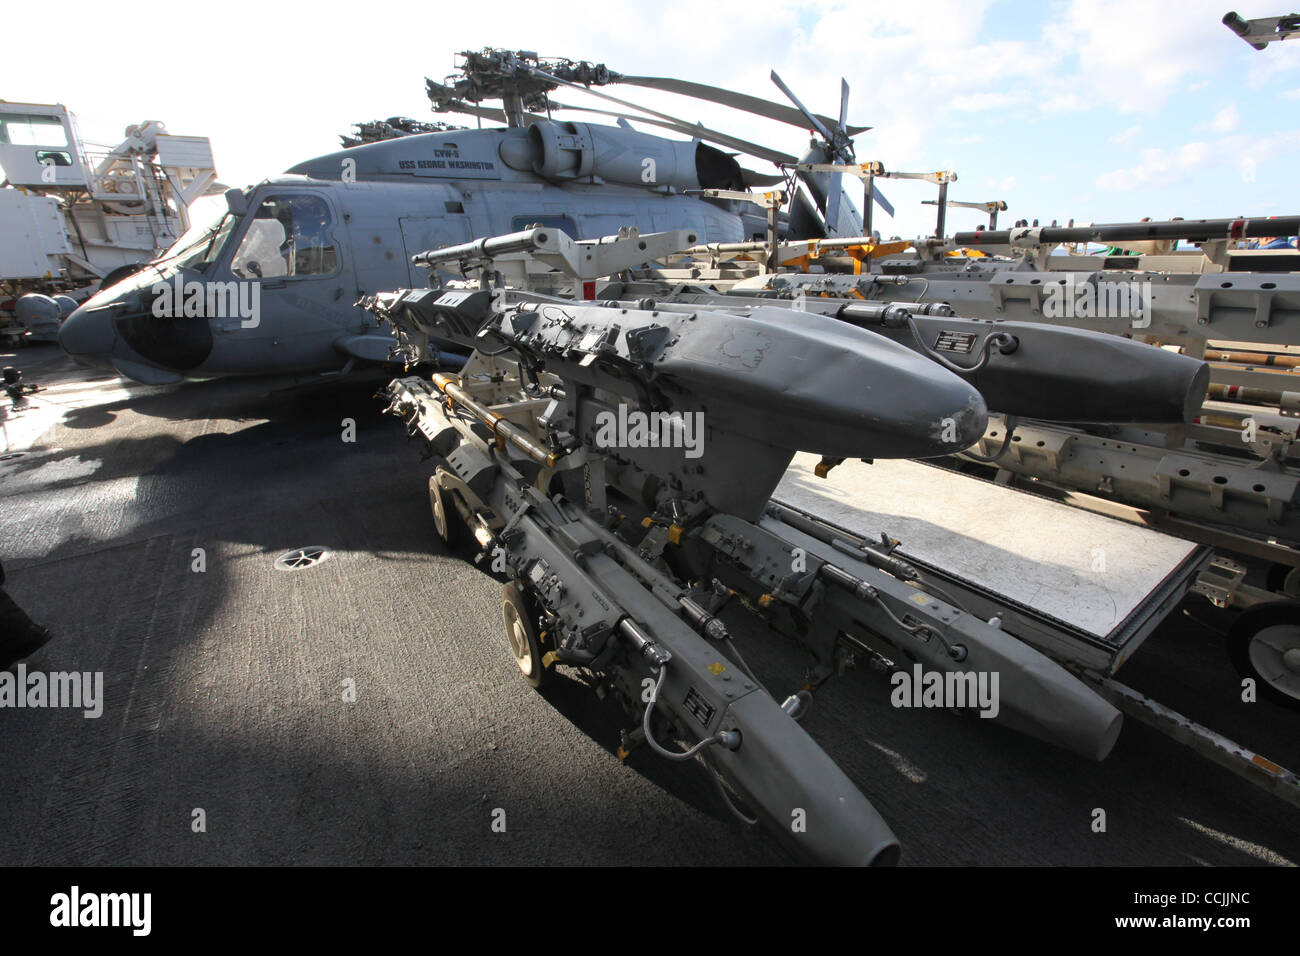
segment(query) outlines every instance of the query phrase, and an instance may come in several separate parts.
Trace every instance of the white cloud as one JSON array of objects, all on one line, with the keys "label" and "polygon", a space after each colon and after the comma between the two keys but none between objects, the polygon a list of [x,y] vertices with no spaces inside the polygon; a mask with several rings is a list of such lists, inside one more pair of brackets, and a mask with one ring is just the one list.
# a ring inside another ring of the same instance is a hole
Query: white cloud
[{"label": "white cloud", "polygon": [[1165,151],[1157,148],[1150,148],[1142,151],[1140,160],[1136,166],[1106,172],[1097,177],[1097,187],[1104,190],[1132,190],[1168,177],[1173,167],[1173,161]]},{"label": "white cloud", "polygon": [[1184,169],[1189,169],[1203,164],[1209,156],[1209,146],[1203,142],[1193,142],[1184,145],[1178,152],[1178,165]]},{"label": "white cloud", "polygon": [[1227,133],[1235,130],[1239,123],[1239,115],[1235,104],[1229,104],[1216,114],[1210,125],[1213,130],[1220,133]]},{"label": "white cloud", "polygon": [[1261,137],[1250,137],[1242,135],[1231,137],[1222,144],[1223,148],[1229,155],[1249,158],[1253,161],[1260,164],[1296,151],[1300,150],[1300,130],[1288,130]]},{"label": "white cloud", "polygon": [[1246,53],[1250,55],[1246,64],[1247,72],[1247,85],[1257,89],[1287,81],[1294,81],[1296,73],[1300,70],[1300,49],[1296,43],[1292,41],[1270,43],[1264,51],[1256,52],[1243,44]]},{"label": "white cloud", "polygon": [[1176,9],[1166,3],[1137,0],[1070,0],[1048,32],[1054,36],[1064,62],[1057,64],[1057,79],[1078,93],[1085,89],[1098,101],[1121,111],[1157,114],[1169,96],[1198,80],[1223,61],[1233,42],[1252,52],[1220,24],[1222,0],[1182,0]]},{"label": "white cloud", "polygon": [[1143,150],[1139,161],[1135,166],[1108,171],[1097,177],[1097,186],[1104,190],[1131,190],[1146,186],[1168,186],[1184,181],[1199,168],[1211,166],[1234,170],[1234,175],[1241,177],[1243,169],[1250,168],[1252,177],[1257,166],[1300,149],[1300,130],[1289,130],[1263,137],[1250,137],[1242,135],[1227,136],[1211,144],[1203,141],[1190,142],[1175,150],[1152,148]]},{"label": "white cloud", "polygon": [[1126,145],[1134,141],[1142,131],[1143,127],[1140,125],[1133,125],[1118,133],[1112,135],[1108,138],[1108,142],[1117,145]]},{"label": "white cloud", "polygon": [[1114,170],[1101,174],[1097,179],[1097,186],[1104,190],[1130,190],[1154,184],[1165,184],[1184,177],[1187,172],[1205,163],[1210,154],[1209,146],[1203,142],[1191,142],[1183,146],[1174,153],[1158,148],[1143,149],[1138,163],[1132,167]]},{"label": "white cloud", "polygon": [[1040,109],[1047,114],[1076,113],[1089,109],[1096,104],[1073,91],[1064,91],[1040,99]]},{"label": "white cloud", "polygon": [[983,92],[957,96],[952,99],[951,105],[954,110],[964,112],[981,112],[989,110],[1004,109],[1011,106],[1028,103],[1031,99],[1030,94],[1023,92],[1002,93],[996,92]]}]

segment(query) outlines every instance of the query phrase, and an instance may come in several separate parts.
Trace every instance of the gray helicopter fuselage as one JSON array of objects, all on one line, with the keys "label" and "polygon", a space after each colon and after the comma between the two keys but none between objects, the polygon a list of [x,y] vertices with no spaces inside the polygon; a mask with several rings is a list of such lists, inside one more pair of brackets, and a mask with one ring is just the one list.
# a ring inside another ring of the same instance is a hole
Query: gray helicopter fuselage
[{"label": "gray helicopter fuselage", "polygon": [[747,236],[748,217],[682,192],[718,184],[733,174],[716,150],[621,128],[569,123],[540,123],[530,127],[439,132],[372,143],[311,159],[249,189],[213,227],[217,237],[197,251],[173,248],[139,272],[100,291],[68,317],[59,333],[61,346],[80,361],[153,385],[234,375],[338,371],[357,361],[385,361],[394,343],[391,332],[354,305],[365,293],[427,284],[427,272],[411,265],[411,255],[429,249],[515,231],[535,223],[555,226],[578,238],[596,238],[631,226],[646,232],[689,228],[707,242],[736,241]]}]

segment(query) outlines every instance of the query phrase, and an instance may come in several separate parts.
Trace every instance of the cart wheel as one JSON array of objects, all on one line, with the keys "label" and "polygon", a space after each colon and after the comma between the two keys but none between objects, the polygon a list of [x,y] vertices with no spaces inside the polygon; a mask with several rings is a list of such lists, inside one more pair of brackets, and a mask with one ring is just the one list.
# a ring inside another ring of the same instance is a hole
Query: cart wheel
[{"label": "cart wheel", "polygon": [[1228,635],[1228,649],[1233,664],[1242,676],[1254,678],[1264,695],[1277,702],[1300,711],[1300,602],[1283,601],[1257,605],[1244,611],[1231,626]]},{"label": "cart wheel", "polygon": [[550,678],[550,671],[543,663],[543,657],[536,631],[536,616],[532,604],[516,584],[508,583],[503,586],[502,601],[502,613],[508,640],[517,664],[527,682],[534,688],[541,688]]},{"label": "cart wheel", "polygon": [[430,477],[428,486],[431,510],[436,531],[448,548],[455,551],[467,541],[467,529],[463,520],[450,499],[450,493],[439,487],[436,474]]},{"label": "cart wheel", "polygon": [[1266,588],[1290,599],[1300,599],[1300,568],[1295,568],[1275,562],[1269,567],[1266,578]]}]

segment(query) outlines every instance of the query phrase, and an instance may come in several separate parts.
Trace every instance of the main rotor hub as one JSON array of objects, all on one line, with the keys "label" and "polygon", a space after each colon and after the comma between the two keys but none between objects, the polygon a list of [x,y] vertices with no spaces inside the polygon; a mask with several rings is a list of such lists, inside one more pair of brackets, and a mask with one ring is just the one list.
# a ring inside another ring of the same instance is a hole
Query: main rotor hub
[{"label": "main rotor hub", "polygon": [[501,100],[506,106],[508,116],[516,108],[521,111],[544,113],[549,109],[549,94],[559,85],[550,77],[586,86],[604,85],[622,78],[602,64],[558,58],[543,58],[530,51],[506,51],[488,47],[480,51],[463,51],[459,72],[448,75],[441,84],[426,79],[427,91],[435,111],[455,110],[457,103],[479,103],[485,100]]}]

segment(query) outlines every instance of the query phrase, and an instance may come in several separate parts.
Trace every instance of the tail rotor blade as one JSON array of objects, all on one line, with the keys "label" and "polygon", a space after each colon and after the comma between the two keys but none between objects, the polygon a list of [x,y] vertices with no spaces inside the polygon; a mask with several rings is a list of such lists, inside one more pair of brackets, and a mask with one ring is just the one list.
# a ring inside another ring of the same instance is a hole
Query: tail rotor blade
[{"label": "tail rotor blade", "polygon": [[811,128],[817,132],[829,143],[834,142],[835,138],[821,121],[805,107],[799,99],[773,69],[770,75],[771,80],[795,105],[808,121]]},{"label": "tail rotor blade", "polygon": [[828,185],[826,215],[828,235],[832,236],[841,234],[839,228],[840,199],[842,192],[842,173],[836,172],[831,175]]},{"label": "tail rotor blade", "polygon": [[849,87],[846,80],[842,77],[841,80],[841,98],[839,118],[839,130],[846,135],[847,114],[849,94]]},{"label": "tail rotor blade", "polygon": [[872,187],[873,200],[892,218],[895,212],[894,207],[873,182]]}]

